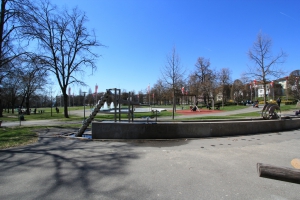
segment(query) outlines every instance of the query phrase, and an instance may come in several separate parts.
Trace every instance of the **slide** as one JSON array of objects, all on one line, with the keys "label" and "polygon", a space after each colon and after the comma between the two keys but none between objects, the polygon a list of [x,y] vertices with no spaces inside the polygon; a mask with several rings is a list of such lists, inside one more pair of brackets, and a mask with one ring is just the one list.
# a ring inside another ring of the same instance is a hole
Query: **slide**
[{"label": "slide", "polygon": [[87,128],[94,119],[97,114],[101,108],[108,99],[108,98],[111,94],[111,93],[108,89],[107,91],[104,95],[98,102],[95,108],[88,118],[84,121],[82,126],[78,131],[75,136],[78,137],[82,137],[83,134]]}]

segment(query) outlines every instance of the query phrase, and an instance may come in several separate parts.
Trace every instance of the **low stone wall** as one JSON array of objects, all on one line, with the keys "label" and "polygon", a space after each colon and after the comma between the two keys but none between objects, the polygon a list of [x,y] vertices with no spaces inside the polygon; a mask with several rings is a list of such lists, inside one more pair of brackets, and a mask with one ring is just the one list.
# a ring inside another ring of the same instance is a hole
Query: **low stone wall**
[{"label": "low stone wall", "polygon": [[117,122],[92,122],[92,138],[95,139],[163,139],[186,138],[218,137],[225,136],[243,135],[290,130],[300,128],[300,119],[295,118],[293,119],[271,120],[229,121],[201,122],[163,122],[151,123],[135,122],[131,123]]}]

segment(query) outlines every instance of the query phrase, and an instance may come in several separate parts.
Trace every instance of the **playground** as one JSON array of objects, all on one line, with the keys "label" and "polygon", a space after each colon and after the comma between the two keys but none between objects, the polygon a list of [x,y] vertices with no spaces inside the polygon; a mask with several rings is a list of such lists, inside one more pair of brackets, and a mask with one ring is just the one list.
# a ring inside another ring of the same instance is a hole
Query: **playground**
[{"label": "playground", "polygon": [[225,111],[219,110],[211,110],[204,108],[205,109],[200,109],[195,111],[187,110],[189,109],[181,110],[176,110],[176,113],[183,115],[199,115],[210,114],[214,114],[223,112]]},{"label": "playground", "polygon": [[[67,137],[69,133],[77,134],[80,126],[78,122],[55,120],[40,120],[39,125],[51,125],[55,127],[38,129],[38,141],[32,144],[0,151],[2,173],[1,174],[2,189],[0,195],[1,199],[100,199],[199,199],[226,199],[298,199],[298,185],[290,181],[282,181],[266,178],[262,178],[257,175],[257,163],[266,163],[286,168],[291,172],[292,161],[299,157],[300,121],[297,117],[293,118],[281,114],[280,118],[273,120],[274,113],[269,110],[259,110],[249,106],[242,109],[232,111],[201,109],[198,111],[176,109],[182,119],[196,116],[229,115],[256,111],[259,119],[229,120],[223,121],[219,120],[199,122],[187,121],[172,121],[170,116],[161,118],[156,123],[156,119],[142,119],[102,122],[92,120],[89,128],[84,130],[84,134],[99,134],[103,139],[85,139],[81,137]],[[22,126],[35,126],[37,121],[23,121]],[[72,128],[59,128],[59,125],[74,123]],[[72,115],[76,113],[82,117],[82,110],[71,112]],[[150,108],[140,108],[149,113]],[[87,116],[92,115],[94,111],[88,111]],[[159,112],[171,112],[170,108],[164,111]],[[15,122],[10,125],[17,126]],[[110,139],[107,135],[115,137]],[[115,115],[114,111],[109,115]],[[10,126],[8,122],[4,126]],[[132,111],[143,111],[136,109]]]},{"label": "playground", "polygon": [[[152,112],[156,115],[154,120],[150,120],[151,117],[147,117],[143,120],[136,120],[134,117],[134,113],[138,110],[134,107],[140,103],[131,101],[133,98],[133,94],[129,92],[129,96],[127,100],[121,99],[120,89],[112,88],[114,89],[107,89],[107,91],[99,101],[88,118],[84,120],[82,126],[75,135],[77,137],[82,137],[89,126],[92,124],[92,139],[164,139],[187,138],[194,138],[237,135],[244,134],[250,134],[263,133],[273,131],[277,131],[290,130],[300,128],[300,120],[297,118],[293,119],[289,118],[287,120],[281,117],[281,111],[278,105],[272,104],[267,104],[263,106],[260,119],[251,119],[244,121],[236,121],[203,122],[194,122],[194,123],[167,121],[157,121],[157,114],[165,109],[156,110],[150,107],[148,111]],[[100,110],[106,110],[114,115],[114,121],[108,121],[94,122],[94,119]],[[201,114],[201,109],[197,108],[196,98],[194,104],[189,107],[189,110],[178,110],[178,113],[186,116],[191,115]],[[210,106],[208,109],[202,109],[203,116],[206,113],[223,113],[219,110],[212,110]],[[121,113],[125,112],[128,116],[128,121],[121,121]],[[113,99],[112,103],[117,106],[111,106],[108,110],[107,101],[110,97]],[[128,109],[121,109],[121,104],[125,103],[128,107]]]}]

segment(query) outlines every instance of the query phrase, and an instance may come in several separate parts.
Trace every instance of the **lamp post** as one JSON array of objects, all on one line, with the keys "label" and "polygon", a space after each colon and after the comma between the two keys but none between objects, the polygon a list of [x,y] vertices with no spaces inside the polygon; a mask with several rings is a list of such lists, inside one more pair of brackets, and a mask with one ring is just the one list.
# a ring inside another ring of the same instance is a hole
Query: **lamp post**
[{"label": "lamp post", "polygon": [[[299,77],[298,76],[294,79],[297,79],[295,81],[295,85],[296,95],[298,98],[299,99],[298,94],[299,96],[298,83]],[[298,100],[298,101],[299,101],[300,100]]]},{"label": "lamp post", "polygon": [[254,89],[255,95],[255,101],[256,99],[256,91],[257,85],[256,84],[256,80],[253,81],[254,85]]},{"label": "lamp post", "polygon": [[51,99],[50,97],[51,104],[50,102],[51,106],[50,104],[51,108],[51,118],[52,116],[52,87],[50,87],[50,93]]},{"label": "lamp post", "polygon": [[[0,109],[2,109],[2,96],[1,98],[2,94],[2,89],[3,87],[0,80]],[[0,112],[1,117],[4,115],[2,114],[4,113]],[[0,120],[0,125],[1,127],[2,120]]]},{"label": "lamp post", "polygon": [[253,100],[252,97],[252,83],[250,82],[249,86],[250,90],[250,94],[251,96],[250,100],[252,101]]},{"label": "lamp post", "polygon": [[288,79],[289,77],[287,75],[286,80],[286,90],[287,102],[288,100]]},{"label": "lamp post", "polygon": [[84,122],[85,120],[85,96],[87,92],[82,92],[84,95],[83,103],[84,107]]}]

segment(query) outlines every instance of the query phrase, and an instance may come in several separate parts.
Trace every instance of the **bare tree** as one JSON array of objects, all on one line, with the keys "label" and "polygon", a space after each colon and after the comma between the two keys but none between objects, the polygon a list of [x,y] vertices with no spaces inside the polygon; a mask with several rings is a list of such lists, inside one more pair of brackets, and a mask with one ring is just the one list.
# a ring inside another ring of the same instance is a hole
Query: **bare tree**
[{"label": "bare tree", "polygon": [[22,106],[25,100],[26,111],[26,115],[30,115],[30,99],[33,94],[39,90],[41,90],[45,87],[46,83],[47,71],[43,68],[41,68],[39,64],[36,59],[37,58],[32,58],[29,60],[24,60],[19,64],[22,66],[22,70],[20,71],[20,75],[19,77],[21,81],[21,88],[23,96],[23,99],[21,104]]},{"label": "bare tree", "polygon": [[291,94],[291,96],[299,101],[300,101],[300,87],[299,83],[300,75],[300,70],[295,70],[293,71],[292,71],[287,79],[287,85],[288,85],[287,89],[289,94]]},{"label": "bare tree", "polygon": [[145,97],[143,90],[142,90],[140,91],[139,91],[137,95],[138,101],[140,104],[144,104],[144,95]]},{"label": "bare tree", "polygon": [[279,54],[275,56],[272,56],[271,50],[272,46],[272,42],[271,38],[266,35],[264,35],[260,32],[257,36],[257,38],[252,47],[249,51],[248,54],[250,60],[254,62],[254,66],[249,67],[248,74],[250,76],[263,84],[264,94],[264,103],[266,103],[266,85],[270,82],[271,78],[275,77],[277,78],[281,76],[283,72],[276,67],[280,64],[283,64],[287,55],[281,50]]},{"label": "bare tree", "polygon": [[18,70],[16,70],[14,74],[9,74],[4,78],[2,82],[3,84],[3,88],[5,88],[5,89],[1,95],[2,98],[4,102],[2,103],[5,104],[6,102],[6,106],[7,108],[11,107],[12,109],[12,113],[14,113],[14,108],[16,107],[16,103],[19,96],[20,90],[20,84],[21,82]]},{"label": "bare tree", "polygon": [[26,0],[1,0],[0,23],[0,117],[4,116],[3,115],[3,109],[2,100],[3,98],[1,94],[3,94],[2,89],[2,82],[3,78],[7,76],[12,72],[13,68],[11,62],[16,58],[25,53],[21,45],[22,41],[20,41],[21,35],[16,32],[21,27],[19,23],[20,16],[24,13],[23,6],[26,5],[30,5],[31,2]]},{"label": "bare tree", "polygon": [[165,89],[163,81],[160,79],[158,79],[156,83],[154,85],[152,89],[155,95],[156,102],[160,105],[162,104],[162,101],[164,97],[164,91]]},{"label": "bare tree", "polygon": [[195,65],[196,67],[196,71],[195,69],[194,75],[196,78],[196,84],[198,84],[198,87],[197,87],[204,100],[204,103],[207,104],[209,103],[210,96],[214,95],[214,91],[216,87],[215,81],[216,77],[216,75],[210,68],[210,63],[209,59],[205,59],[204,57],[199,57]]},{"label": "bare tree", "polygon": [[222,108],[224,105],[224,100],[225,100],[227,95],[226,94],[226,86],[228,86],[229,85],[231,80],[230,76],[231,72],[229,68],[222,68],[219,72],[217,76],[218,76],[220,87],[220,91],[222,95]]},{"label": "bare tree", "polygon": [[100,46],[93,32],[89,32],[85,25],[87,18],[84,13],[75,8],[70,11],[65,9],[59,10],[47,0],[42,0],[38,6],[32,6],[28,12],[26,20],[21,21],[24,26],[23,33],[27,35],[35,44],[38,44],[40,62],[51,72],[55,75],[63,95],[64,107],[64,116],[68,119],[68,100],[67,89],[69,85],[75,83],[85,85],[82,79],[78,78],[78,74],[83,74],[85,70],[84,67],[94,70],[96,69],[95,60],[98,56],[97,54],[93,53],[93,48]]},{"label": "bare tree", "polygon": [[179,90],[180,90],[180,85],[179,85],[183,78],[183,76],[185,72],[182,68],[180,63],[180,59],[178,53],[177,55],[176,49],[177,48],[173,47],[171,54],[167,56],[167,62],[162,71],[163,80],[164,80],[168,88],[172,90],[173,103],[172,118],[173,120],[176,109],[176,91]]},{"label": "bare tree", "polygon": [[243,95],[244,85],[242,81],[238,79],[236,79],[233,83],[231,93],[232,91],[232,99],[234,99],[234,100],[237,104],[237,106],[239,102],[243,99]]},{"label": "bare tree", "polygon": [[93,104],[94,106],[94,96],[92,92],[92,90],[93,89],[89,88],[88,93],[86,98],[87,98],[88,103],[91,108]]},{"label": "bare tree", "polygon": [[193,73],[189,75],[188,82],[189,88],[189,92],[195,94],[197,97],[199,94],[199,89],[200,91],[199,86],[200,88],[197,76],[196,77],[195,73]]}]

